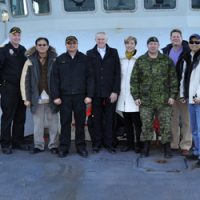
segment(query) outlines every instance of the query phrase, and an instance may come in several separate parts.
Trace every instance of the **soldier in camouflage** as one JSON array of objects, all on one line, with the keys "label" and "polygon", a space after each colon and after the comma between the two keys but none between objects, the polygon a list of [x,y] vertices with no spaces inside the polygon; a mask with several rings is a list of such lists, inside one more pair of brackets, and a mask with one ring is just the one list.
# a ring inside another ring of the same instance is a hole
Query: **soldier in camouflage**
[{"label": "soldier in camouflage", "polygon": [[140,111],[142,122],[142,132],[144,141],[144,145],[143,154],[145,157],[149,156],[150,142],[153,137],[153,121],[156,114],[160,122],[161,141],[164,146],[164,156],[169,159],[172,155],[170,150],[170,146],[171,130],[170,125],[172,110],[171,105],[174,105],[174,100],[178,92],[178,86],[176,78],[175,69],[173,62],[168,56],[164,55],[159,52],[159,40],[155,37],[150,37],[147,42],[148,51],[143,55],[138,58],[135,64],[131,77],[131,93],[135,100],[136,104],[140,106]]}]

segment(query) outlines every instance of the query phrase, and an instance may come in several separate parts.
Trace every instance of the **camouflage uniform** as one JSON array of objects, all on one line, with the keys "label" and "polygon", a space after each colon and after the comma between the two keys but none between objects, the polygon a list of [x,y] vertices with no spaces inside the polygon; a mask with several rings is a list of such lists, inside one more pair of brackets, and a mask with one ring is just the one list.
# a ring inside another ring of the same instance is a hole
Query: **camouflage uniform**
[{"label": "camouflage uniform", "polygon": [[140,110],[142,122],[142,132],[144,140],[152,140],[153,136],[153,122],[155,114],[157,115],[160,122],[160,128],[162,137],[161,142],[164,144],[170,141],[171,132],[170,123],[172,111],[171,107],[168,103],[169,98],[175,99],[178,92],[178,85],[176,77],[175,68],[172,60],[168,56],[164,55],[159,52],[157,58],[153,59],[149,57],[147,53],[139,57],[136,62],[131,77],[131,93],[136,101],[137,98],[141,100]]}]

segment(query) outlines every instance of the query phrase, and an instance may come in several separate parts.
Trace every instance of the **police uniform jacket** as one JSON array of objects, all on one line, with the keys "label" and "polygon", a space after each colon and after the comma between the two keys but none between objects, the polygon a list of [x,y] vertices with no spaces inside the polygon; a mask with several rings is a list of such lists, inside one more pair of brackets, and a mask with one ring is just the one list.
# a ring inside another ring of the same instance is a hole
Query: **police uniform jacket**
[{"label": "police uniform jacket", "polygon": [[[23,69],[20,83],[20,87],[23,101],[24,100],[32,102],[31,103],[31,111],[34,113],[36,110],[38,103],[38,99],[40,95],[39,92],[39,87],[40,71],[40,67],[38,57],[39,56],[37,52],[35,47],[31,47],[26,53],[28,57],[28,59],[25,63]],[[48,86],[50,86],[50,75],[52,68],[52,66],[55,60],[57,55],[55,50],[54,48],[50,46],[48,52],[48,57],[47,72]],[[45,91],[48,93],[50,100],[50,104],[49,104],[53,113],[57,112],[58,111],[58,107],[54,104],[52,100],[50,91]]]},{"label": "police uniform jacket", "polygon": [[175,99],[177,95],[178,91],[176,74],[174,65],[172,60],[168,56],[164,55],[159,52],[158,57],[153,59],[149,57],[148,52],[143,55],[136,60],[135,65],[131,77],[131,93],[135,99],[141,99],[142,105],[147,106],[151,105],[155,105],[168,104],[168,99],[171,98]]},{"label": "police uniform jacket", "polygon": [[24,46],[20,45],[19,46],[18,48],[14,48],[12,44],[9,41],[9,43],[5,45],[6,46],[0,48],[0,71],[1,81],[11,83],[11,84],[19,86],[21,74],[23,67],[24,64],[26,60],[25,53],[26,50]]},{"label": "police uniform jacket", "polygon": [[117,50],[106,45],[106,52],[104,58],[102,59],[97,49],[97,45],[92,49],[86,52],[94,69],[95,79],[95,97],[110,97],[111,93],[115,93],[119,94],[120,92],[120,62]]},{"label": "police uniform jacket", "polygon": [[59,56],[56,60],[53,66],[53,69],[51,75],[51,91],[53,99],[60,98],[64,95],[69,95],[82,94],[88,97],[93,97],[94,87],[94,80],[93,71],[88,59],[87,56],[80,52],[77,52],[74,58],[73,58],[66,52]]}]

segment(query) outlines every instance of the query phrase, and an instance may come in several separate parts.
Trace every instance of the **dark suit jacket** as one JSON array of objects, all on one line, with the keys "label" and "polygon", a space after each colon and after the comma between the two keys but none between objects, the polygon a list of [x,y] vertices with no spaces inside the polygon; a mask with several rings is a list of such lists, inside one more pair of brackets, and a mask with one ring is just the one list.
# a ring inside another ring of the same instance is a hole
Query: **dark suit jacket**
[{"label": "dark suit jacket", "polygon": [[119,94],[120,92],[120,80],[121,82],[120,75],[120,62],[117,50],[106,45],[106,52],[104,58],[102,59],[97,49],[97,45],[92,49],[88,51],[87,50],[87,55],[89,58],[90,62],[93,67],[95,76],[95,93],[94,97],[105,97],[103,98],[109,97],[112,92]]}]

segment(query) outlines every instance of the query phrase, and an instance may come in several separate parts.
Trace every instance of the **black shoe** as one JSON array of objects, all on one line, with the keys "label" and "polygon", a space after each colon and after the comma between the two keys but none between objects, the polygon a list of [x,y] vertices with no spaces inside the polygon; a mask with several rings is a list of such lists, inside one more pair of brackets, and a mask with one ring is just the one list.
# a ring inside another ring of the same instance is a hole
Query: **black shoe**
[{"label": "black shoe", "polygon": [[185,155],[186,159],[191,160],[198,160],[198,156],[193,154],[187,156],[186,157]]},{"label": "black shoe", "polygon": [[84,148],[77,148],[77,153],[81,156],[85,158],[88,157],[88,151]]},{"label": "black shoe", "polygon": [[59,150],[58,153],[58,157],[63,158],[67,156],[68,152],[67,150]]},{"label": "black shoe", "polygon": [[135,150],[135,153],[140,153],[141,151],[141,142],[136,142],[134,150]]},{"label": "black shoe", "polygon": [[42,152],[43,152],[45,151],[38,148],[34,147],[36,148],[32,148],[30,151],[31,154],[36,154]]},{"label": "black shoe", "polygon": [[25,144],[21,145],[23,144],[13,144],[12,147],[13,149],[25,151],[29,150],[31,148],[27,145],[23,145]]},{"label": "black shoe", "polygon": [[148,141],[144,141],[144,147],[141,153],[141,157],[149,157],[150,148],[151,142],[152,141],[147,140]]},{"label": "black shoe", "polygon": [[127,152],[133,149],[131,146],[124,146],[119,150],[122,152]]},{"label": "black shoe", "polygon": [[116,149],[111,146],[107,146],[105,147],[108,152],[112,154],[116,153]]},{"label": "black shoe", "polygon": [[101,147],[97,146],[95,146],[92,148],[94,153],[98,153],[100,151]]},{"label": "black shoe", "polygon": [[58,148],[51,148],[50,151],[52,154],[58,154]]},{"label": "black shoe", "polygon": [[12,154],[12,150],[11,147],[2,147],[2,153],[7,154]]},{"label": "black shoe", "polygon": [[175,152],[179,152],[180,149],[178,148],[171,148],[171,151]]},{"label": "black shoe", "polygon": [[194,169],[195,168],[200,168],[200,159],[198,159],[198,161],[194,164],[192,168]]},{"label": "black shoe", "polygon": [[164,157],[167,158],[172,158],[173,156],[171,151],[170,144],[169,142],[168,142],[164,144]]}]

